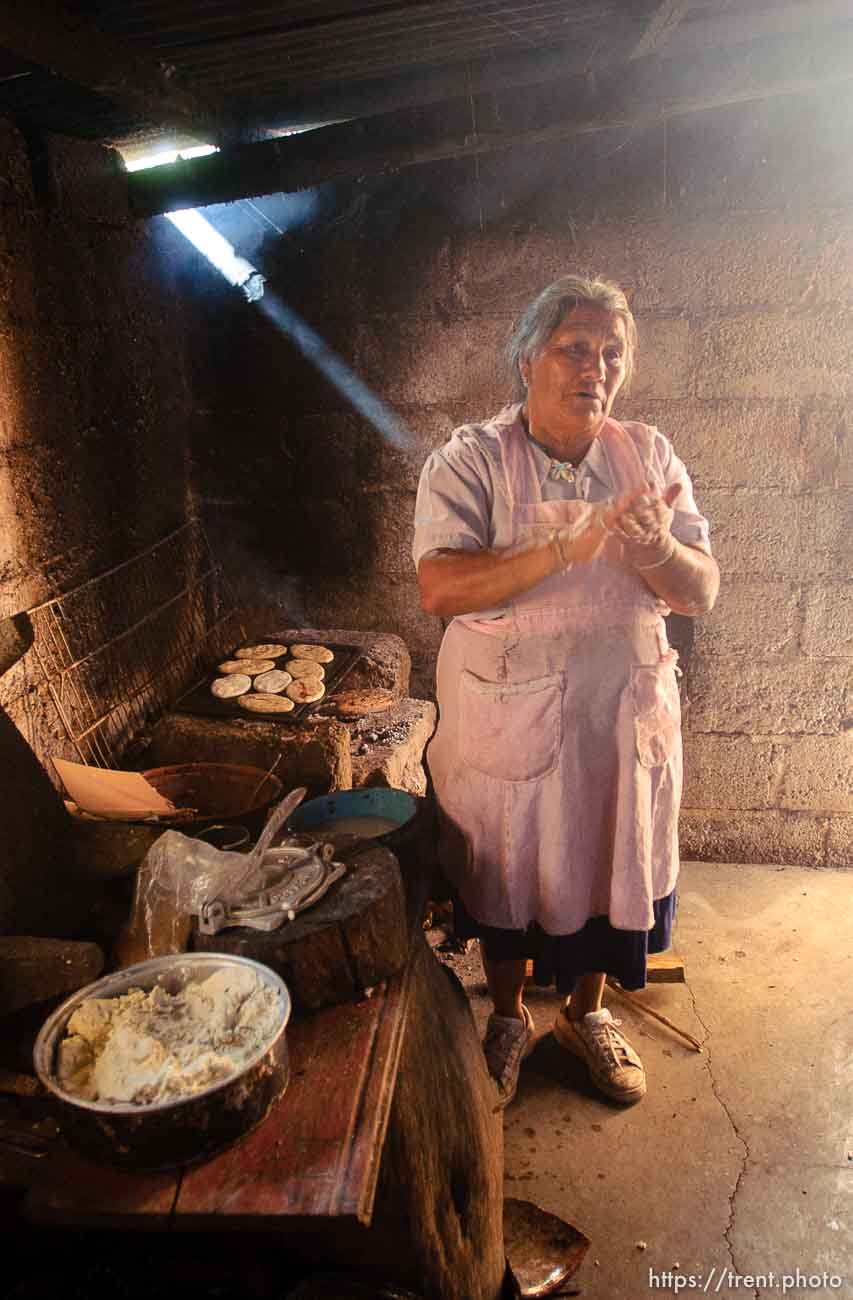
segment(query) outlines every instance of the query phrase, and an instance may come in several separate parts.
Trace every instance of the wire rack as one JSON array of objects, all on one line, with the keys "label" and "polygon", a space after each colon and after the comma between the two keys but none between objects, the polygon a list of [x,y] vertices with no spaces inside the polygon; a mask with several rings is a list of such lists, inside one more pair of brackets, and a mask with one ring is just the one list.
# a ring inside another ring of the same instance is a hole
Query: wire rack
[{"label": "wire rack", "polygon": [[131,740],[242,637],[234,600],[200,522],[193,518],[149,548],[75,588],[28,611],[35,631],[34,649],[61,722],[80,760],[91,765],[113,767]]}]

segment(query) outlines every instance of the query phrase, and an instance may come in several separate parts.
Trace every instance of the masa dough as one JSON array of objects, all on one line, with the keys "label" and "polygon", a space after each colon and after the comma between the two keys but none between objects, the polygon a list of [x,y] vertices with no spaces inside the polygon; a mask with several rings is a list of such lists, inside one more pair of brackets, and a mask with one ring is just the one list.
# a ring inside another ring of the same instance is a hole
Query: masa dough
[{"label": "masa dough", "polygon": [[248,968],[226,968],[201,981],[193,981],[174,996],[157,986],[148,992],[136,988],[114,999],[88,999],[69,1018],[67,1033],[58,1048],[57,1075],[59,1083],[69,1093],[84,1100],[145,1105],[190,1096],[240,1071],[270,1040],[281,1017],[280,995]]}]

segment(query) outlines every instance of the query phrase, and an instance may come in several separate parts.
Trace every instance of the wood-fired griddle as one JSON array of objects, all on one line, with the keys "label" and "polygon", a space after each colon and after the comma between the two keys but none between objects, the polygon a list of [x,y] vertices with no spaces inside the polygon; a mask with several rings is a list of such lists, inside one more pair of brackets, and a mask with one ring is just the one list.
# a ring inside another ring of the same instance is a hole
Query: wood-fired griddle
[{"label": "wood-fired griddle", "polygon": [[[324,682],[326,693],[320,701],[298,704],[289,713],[252,713],[240,707],[239,698],[221,699],[211,694],[209,685],[220,673],[212,672],[183,695],[173,707],[176,711],[219,718],[237,718],[250,722],[276,723],[288,726],[300,722],[304,715],[317,709],[341,685],[361,657],[363,647],[309,639],[304,637],[297,644],[323,645],[333,652],[334,658],[330,664],[323,665],[326,671]],[[291,657],[289,644],[288,653],[275,657],[275,668],[283,668],[285,661]],[[260,635],[253,639],[258,643],[275,643],[278,638],[272,635]],[[233,658],[237,647],[222,659]]]}]

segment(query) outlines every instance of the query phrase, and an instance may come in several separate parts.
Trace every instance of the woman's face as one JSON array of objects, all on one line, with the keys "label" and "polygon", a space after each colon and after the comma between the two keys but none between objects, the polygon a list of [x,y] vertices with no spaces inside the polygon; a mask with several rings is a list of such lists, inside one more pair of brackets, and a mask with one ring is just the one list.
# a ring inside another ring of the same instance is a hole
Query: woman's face
[{"label": "woman's face", "polygon": [[532,433],[594,438],[608,416],[626,374],[627,342],[624,322],[621,317],[596,306],[583,304],[573,309],[556,328],[539,354],[522,364],[521,373],[528,387],[526,407]]}]

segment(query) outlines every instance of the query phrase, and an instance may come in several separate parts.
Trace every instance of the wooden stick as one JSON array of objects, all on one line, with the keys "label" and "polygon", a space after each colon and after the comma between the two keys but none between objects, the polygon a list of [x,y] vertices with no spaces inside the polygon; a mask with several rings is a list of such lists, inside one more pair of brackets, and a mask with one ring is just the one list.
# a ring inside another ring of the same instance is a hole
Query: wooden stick
[{"label": "wooden stick", "polygon": [[648,1016],[658,1021],[686,1040],[698,1052],[703,1052],[703,1046],[697,1039],[679,1027],[667,1017],[648,1006],[628,991],[613,983],[608,978],[607,987],[629,1004]]},{"label": "wooden stick", "polygon": [[274,772],[280,761],[283,756],[283,749],[279,753],[270,768],[261,779],[253,791],[248,802],[248,807],[250,811],[256,797],[269,778]]}]

